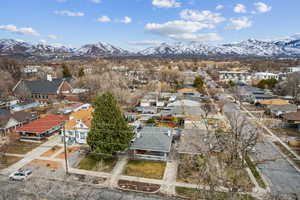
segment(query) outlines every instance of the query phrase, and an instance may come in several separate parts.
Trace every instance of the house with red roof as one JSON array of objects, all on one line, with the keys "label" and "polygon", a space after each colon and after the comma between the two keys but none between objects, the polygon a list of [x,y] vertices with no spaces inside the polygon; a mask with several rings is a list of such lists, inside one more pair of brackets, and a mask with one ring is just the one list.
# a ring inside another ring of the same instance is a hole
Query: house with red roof
[{"label": "house with red roof", "polygon": [[65,116],[53,115],[47,115],[47,116],[40,118],[25,125],[16,129],[16,132],[20,134],[21,138],[26,139],[32,139],[39,140],[50,136],[54,134],[55,133],[59,133],[63,127],[65,121],[69,118]]}]

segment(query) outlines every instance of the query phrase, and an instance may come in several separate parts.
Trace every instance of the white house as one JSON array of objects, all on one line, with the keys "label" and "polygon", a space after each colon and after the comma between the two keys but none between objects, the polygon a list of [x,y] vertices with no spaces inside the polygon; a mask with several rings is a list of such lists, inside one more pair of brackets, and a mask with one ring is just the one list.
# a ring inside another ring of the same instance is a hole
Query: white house
[{"label": "white house", "polygon": [[229,80],[236,81],[246,82],[250,80],[252,79],[250,78],[252,78],[250,73],[248,72],[226,71],[220,71],[219,74],[219,80],[223,82],[228,82]]},{"label": "white house", "polygon": [[256,72],[254,76],[256,80],[271,79],[273,78],[277,80],[279,79],[279,75],[277,74],[266,72]]},{"label": "white house", "polygon": [[86,109],[82,109],[76,112],[74,112],[70,115],[69,120],[70,121],[67,121],[65,125],[66,141],[70,144],[86,144],[86,141],[87,135],[90,129],[91,125],[92,116],[93,108],[89,107],[91,108]]}]

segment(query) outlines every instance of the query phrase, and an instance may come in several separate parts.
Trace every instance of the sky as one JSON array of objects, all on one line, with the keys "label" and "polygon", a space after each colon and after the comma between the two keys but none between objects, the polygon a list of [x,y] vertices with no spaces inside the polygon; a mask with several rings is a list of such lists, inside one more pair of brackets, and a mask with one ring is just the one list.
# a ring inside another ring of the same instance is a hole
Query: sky
[{"label": "sky", "polygon": [[164,42],[172,42],[181,41],[185,42],[196,41],[207,43],[218,43],[235,42],[251,38],[260,39],[271,39],[288,37],[300,32],[300,0],[295,0],[0,0],[0,39],[6,39],[10,38],[28,42],[61,45],[72,47],[80,47],[81,45],[99,42],[107,42],[116,46],[131,50],[138,50]]}]

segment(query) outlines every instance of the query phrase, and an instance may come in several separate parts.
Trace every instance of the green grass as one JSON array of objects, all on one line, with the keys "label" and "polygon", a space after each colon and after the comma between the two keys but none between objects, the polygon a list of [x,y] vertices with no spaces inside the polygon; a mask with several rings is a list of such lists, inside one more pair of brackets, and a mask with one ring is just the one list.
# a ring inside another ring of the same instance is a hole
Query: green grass
[{"label": "green grass", "polygon": [[115,157],[106,156],[92,155],[88,155],[84,158],[83,158],[77,166],[77,168],[87,170],[96,171],[107,172],[111,172],[115,165],[117,161],[117,158]]},{"label": "green grass", "polygon": [[124,171],[124,174],[130,176],[142,177],[145,178],[162,179],[163,177],[166,165],[166,163],[164,162],[145,161],[143,160],[130,160],[127,164]]},{"label": "green grass", "polygon": [[265,189],[266,187],[266,185],[263,180],[256,168],[256,167],[252,162],[249,156],[246,156],[245,160],[247,164],[255,178],[260,187]]},{"label": "green grass", "polygon": [[[176,193],[181,196],[188,198],[195,199],[204,199],[203,194],[204,190],[199,190],[191,188],[180,187],[176,187]],[[254,200],[256,199],[249,195],[245,195],[235,194],[233,195],[233,199],[229,193],[221,192],[216,192],[214,199],[215,200],[228,200],[232,199],[239,200]]]}]

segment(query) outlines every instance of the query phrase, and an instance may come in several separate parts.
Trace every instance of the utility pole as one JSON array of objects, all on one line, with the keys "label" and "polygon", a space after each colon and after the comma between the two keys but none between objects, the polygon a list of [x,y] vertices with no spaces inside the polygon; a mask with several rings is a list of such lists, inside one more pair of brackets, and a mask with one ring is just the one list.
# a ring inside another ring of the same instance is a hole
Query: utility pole
[{"label": "utility pole", "polygon": [[65,126],[65,120],[63,123],[63,136],[64,148],[65,166],[66,174],[67,176],[69,172],[68,171],[68,165],[67,150],[66,141]]}]

